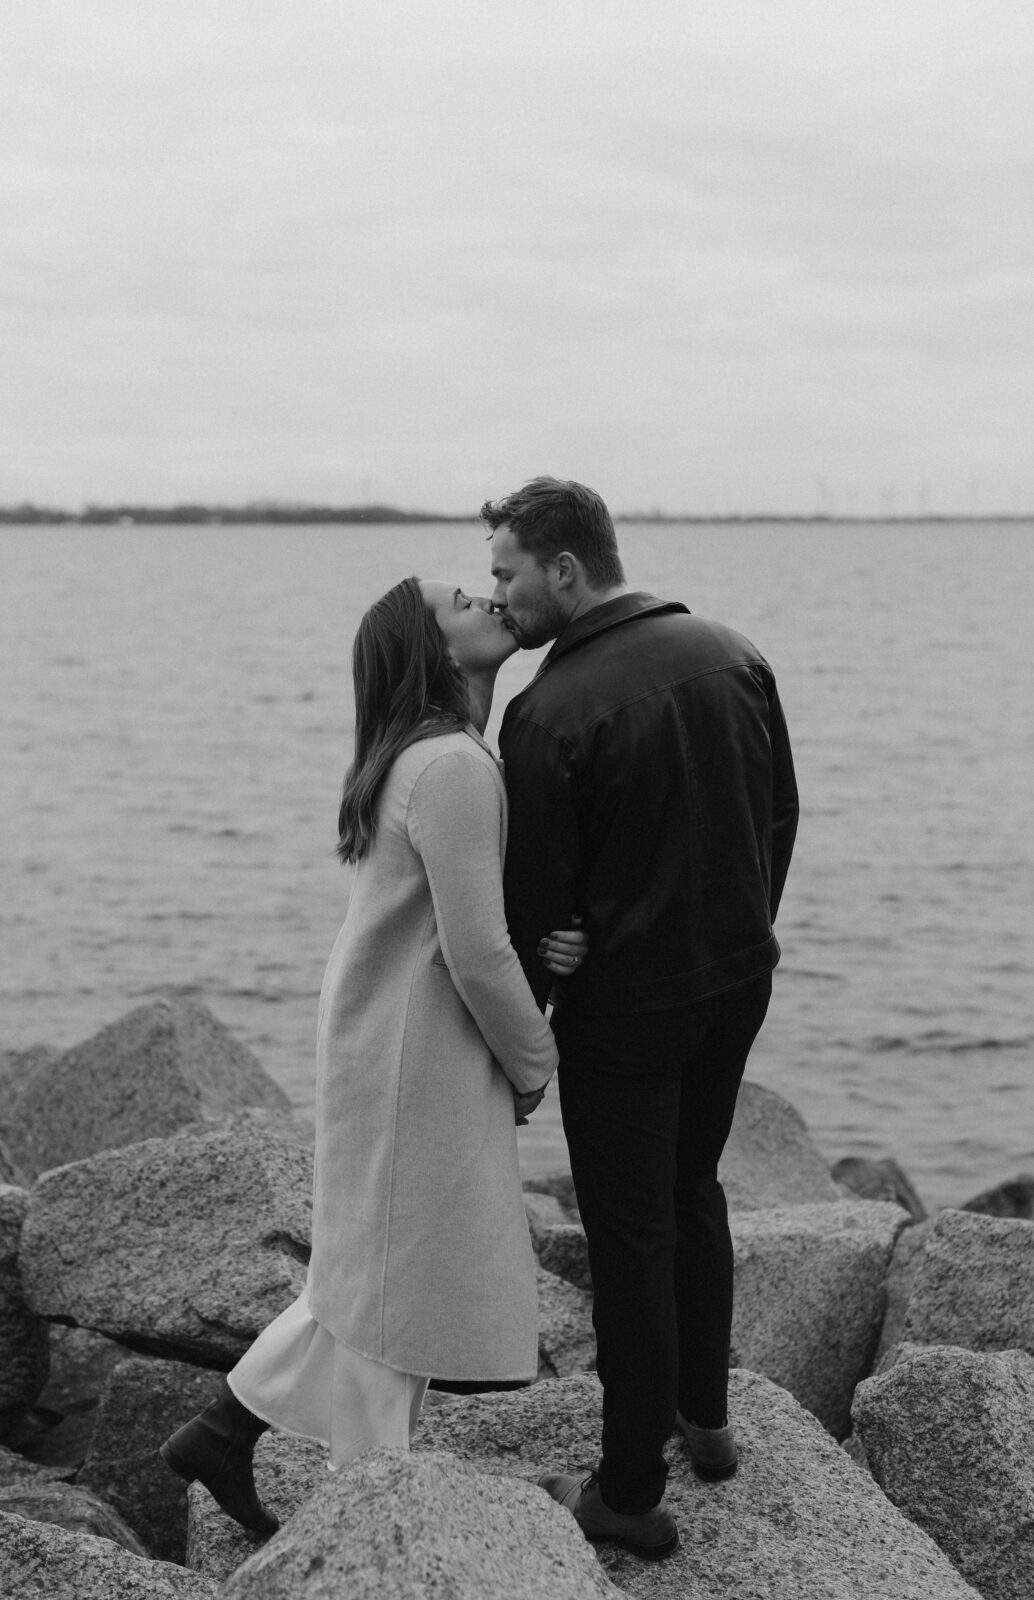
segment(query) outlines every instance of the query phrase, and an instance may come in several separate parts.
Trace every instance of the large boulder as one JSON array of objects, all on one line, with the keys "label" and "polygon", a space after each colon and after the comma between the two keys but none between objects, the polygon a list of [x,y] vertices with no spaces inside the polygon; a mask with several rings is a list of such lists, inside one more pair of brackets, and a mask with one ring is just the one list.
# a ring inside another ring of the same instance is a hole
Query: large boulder
[{"label": "large boulder", "polygon": [[870,1472],[889,1499],[938,1543],[961,1573],[988,1600],[1029,1600],[1034,1593],[1034,1358],[1022,1351],[984,1354],[948,1347],[929,1347],[905,1352],[888,1371],[859,1385],[852,1414]]},{"label": "large boulder", "polygon": [[929,1213],[908,1176],[893,1158],[869,1158],[850,1156],[839,1160],[831,1167],[831,1175],[835,1183],[851,1196],[900,1204],[917,1224],[925,1220]]},{"label": "large boulder", "polygon": [[149,1552],[112,1506],[88,1488],[63,1482],[34,1479],[0,1488],[0,1513],[20,1516],[38,1522],[52,1524],[73,1532],[89,1534],[110,1540],[137,1555],[148,1556]]},{"label": "large boulder", "polygon": [[21,1264],[27,1299],[38,1315],[90,1327],[139,1350],[228,1367],[235,1363],[263,1327],[297,1296],[304,1284],[311,1237],[312,1154],[285,1125],[245,1116],[216,1128],[128,1145],[46,1173],[34,1187],[22,1235]]},{"label": "large boulder", "polygon": [[[324,1482],[328,1474],[328,1451],[323,1443],[272,1429],[260,1436],[254,1452],[254,1478],[261,1502],[285,1524]],[[186,1564],[212,1580],[224,1580],[265,1544],[264,1537],[247,1531],[224,1513],[201,1483],[193,1482],[187,1491],[188,1521]]]},{"label": "large boulder", "polygon": [[138,1008],[56,1059],[45,1051],[20,1078],[0,1130],[14,1161],[32,1177],[59,1165],[89,1157],[103,1150],[170,1134],[187,1125],[220,1118],[250,1105],[288,1116],[291,1102],[254,1056],[204,1007],[181,998],[168,998]]},{"label": "large boulder", "polygon": [[[720,1485],[704,1485],[694,1476],[686,1448],[675,1435],[666,1452],[670,1468],[666,1494],[680,1528],[681,1547],[663,1563],[646,1563],[609,1542],[595,1546],[601,1564],[623,1593],[665,1600],[804,1600],[855,1600],[973,1600],[976,1594],[932,1541],[904,1517],[788,1393],[759,1375],[737,1369],[730,1376],[730,1415],[740,1447],[739,1473]],[[415,1442],[416,1450],[447,1451],[486,1472],[532,1479],[549,1470],[574,1471],[595,1462],[599,1452],[601,1391],[595,1378],[588,1375],[541,1382],[524,1391],[470,1397],[422,1414]]]},{"label": "large boulder", "polygon": [[1034,1222],[994,1217],[958,1210],[940,1212],[926,1241],[904,1319],[903,1338],[918,1344],[949,1344],[977,1351],[1022,1349],[1034,1354]]},{"label": "large boulder", "polygon": [[879,1341],[873,1363],[874,1371],[889,1350],[903,1341],[907,1311],[927,1242],[934,1226],[934,1218],[904,1228],[897,1238],[885,1281],[886,1309]]},{"label": "large boulder", "polygon": [[731,1132],[719,1165],[719,1175],[731,1211],[751,1211],[780,1206],[839,1201],[842,1197],[831,1177],[827,1162],[812,1139],[799,1112],[779,1094],[747,1079],[740,1086]]},{"label": "large boulder", "polygon": [[0,1512],[0,1559],[2,1563],[4,1600],[111,1600],[114,1595],[120,1600],[216,1600],[217,1588],[202,1576],[169,1563],[157,1562],[133,1554],[109,1539]]},{"label": "large boulder", "polygon": [[1014,1179],[1008,1180],[980,1193],[965,1203],[960,1209],[972,1212],[1001,1217],[1013,1217],[1034,1221],[1034,1174],[1020,1174]]},{"label": "large boulder", "polygon": [[535,1190],[525,1183],[524,1201],[531,1239],[540,1268],[584,1291],[592,1291],[586,1237],[574,1199],[573,1187],[568,1177],[566,1186],[559,1181],[553,1191]]},{"label": "large boulder", "polygon": [[160,1444],[176,1429],[214,1400],[224,1378],[219,1371],[156,1358],[128,1357],[115,1366],[101,1400],[89,1451],[76,1480],[102,1496],[137,1534],[152,1557],[183,1563],[187,1546],[187,1484],[167,1467],[157,1452]]},{"label": "large boulder", "polygon": [[571,1517],[540,1490],[518,1480],[487,1475],[468,1464],[439,1453],[417,1456],[382,1448],[366,1454],[348,1469],[331,1475],[289,1523],[231,1577],[222,1590],[224,1600],[336,1600],[413,1600],[417,1596],[443,1595],[452,1600],[483,1600],[490,1595],[522,1600],[619,1600],[620,1591],[608,1580]]},{"label": "large boulder", "polygon": [[7,1439],[26,1408],[35,1402],[46,1382],[48,1373],[48,1347],[46,1325],[30,1307],[25,1296],[19,1263],[22,1232],[29,1201],[27,1191],[8,1185],[0,1185],[0,1440]]},{"label": "large boulder", "polygon": [[785,1387],[840,1440],[849,1432],[851,1396],[857,1383],[870,1372],[885,1309],[884,1282],[897,1236],[909,1219],[899,1207],[883,1203],[842,1201],[835,1204],[795,1206],[734,1214],[731,1220],[735,1257],[735,1291],[732,1349],[732,1363],[759,1372]]},{"label": "large boulder", "polygon": [[537,1274],[538,1294],[539,1376],[559,1377],[594,1369],[596,1356],[596,1345],[592,1319],[592,1295],[540,1267]]}]

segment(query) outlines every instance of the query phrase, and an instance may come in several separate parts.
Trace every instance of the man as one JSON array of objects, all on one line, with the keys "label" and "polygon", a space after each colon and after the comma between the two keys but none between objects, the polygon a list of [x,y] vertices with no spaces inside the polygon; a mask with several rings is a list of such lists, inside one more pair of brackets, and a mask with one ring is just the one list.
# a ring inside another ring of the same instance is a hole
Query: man
[{"label": "man", "polygon": [[771,668],[743,636],[627,586],[609,513],[600,496],[578,483],[541,478],[481,510],[492,535],[493,602],[525,649],[556,640],[534,681],[506,708],[499,740],[511,802],[505,885],[511,936],[538,1001],[545,1006],[549,981],[536,957],[537,929],[566,926],[580,913],[590,940],[554,1011],[561,1107],[593,1280],[598,1373],[603,1387],[602,1449],[596,1473],[547,1475],[540,1484],[572,1510],[588,1538],[614,1538],[644,1556],[667,1556],[679,1541],[665,1498],[665,1441],[677,1424],[700,1476],[719,1478],[736,1470],[736,1448],[726,1413],[733,1265],[726,1201],[716,1174],[749,1050],[766,1014],[779,947],[772,929],[795,837],[798,804],[789,740]]}]

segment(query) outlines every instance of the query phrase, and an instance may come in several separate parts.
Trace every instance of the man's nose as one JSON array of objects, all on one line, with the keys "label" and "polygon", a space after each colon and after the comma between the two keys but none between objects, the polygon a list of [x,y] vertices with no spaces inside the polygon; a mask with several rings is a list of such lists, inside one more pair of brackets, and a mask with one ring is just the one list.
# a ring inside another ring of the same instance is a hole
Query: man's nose
[{"label": "man's nose", "polygon": [[501,581],[496,586],[492,594],[490,603],[493,610],[498,611],[505,611],[506,607],[506,592],[505,587]]}]

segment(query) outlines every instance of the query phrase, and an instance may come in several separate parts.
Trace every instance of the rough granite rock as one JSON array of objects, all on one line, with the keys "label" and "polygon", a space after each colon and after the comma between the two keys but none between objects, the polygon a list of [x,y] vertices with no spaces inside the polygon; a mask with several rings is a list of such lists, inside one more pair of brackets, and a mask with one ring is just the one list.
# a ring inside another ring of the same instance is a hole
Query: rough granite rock
[{"label": "rough granite rock", "polygon": [[49,1361],[46,1325],[27,1303],[19,1263],[21,1239],[30,1197],[25,1190],[8,1185],[0,1185],[0,1439],[8,1439],[12,1428],[27,1407],[35,1402],[48,1379]]},{"label": "rough granite rock", "polygon": [[216,1600],[217,1588],[202,1576],[177,1566],[136,1556],[110,1540],[0,1513],[0,1569],[3,1575],[3,1600],[126,1600]]},{"label": "rough granite rock", "polygon": [[28,1482],[67,1481],[69,1474],[62,1468],[40,1465],[7,1446],[0,1445],[0,1487],[7,1487]]},{"label": "rough granite rock", "polygon": [[557,1198],[526,1193],[524,1197],[532,1243],[540,1268],[586,1292],[592,1291],[586,1236],[580,1220],[573,1219]]},{"label": "rough granite rock", "polygon": [[148,1556],[150,1552],[110,1504],[87,1487],[57,1481],[31,1480],[0,1488],[0,1512],[62,1527],[69,1531],[88,1534],[110,1540],[138,1556]]},{"label": "rough granite rock", "polygon": [[206,1008],[181,998],[166,998],[138,1008],[56,1059],[42,1059],[21,1083],[0,1129],[16,1163],[34,1176],[59,1165],[89,1157],[103,1150],[170,1134],[187,1125],[219,1118],[250,1105],[289,1116],[291,1103],[254,1056]]},{"label": "rough granite rock", "polygon": [[[730,1414],[741,1452],[737,1476],[717,1485],[702,1484],[692,1473],[687,1450],[676,1435],[668,1446],[669,1475],[667,1497],[680,1528],[681,1547],[665,1562],[645,1562],[609,1543],[596,1545],[598,1559],[625,1594],[667,1600],[974,1600],[976,1593],[956,1572],[937,1546],[893,1507],[872,1481],[788,1393],[759,1375],[736,1369],[731,1375]],[[573,1471],[595,1464],[599,1449],[601,1390],[593,1375],[541,1382],[524,1391],[469,1397],[421,1416],[415,1448],[449,1452],[492,1474],[509,1474],[533,1480],[546,1471]]]},{"label": "rough granite rock", "polygon": [[780,1206],[839,1201],[842,1197],[830,1175],[827,1163],[808,1132],[804,1120],[793,1106],[778,1093],[745,1079],[739,1093],[731,1132],[718,1169],[731,1211],[750,1211]]},{"label": "rough granite rock", "polygon": [[978,1351],[1022,1349],[1034,1354],[1034,1223],[1017,1219],[1004,1219],[958,1210],[940,1212],[926,1242],[904,1320],[903,1338],[919,1344],[947,1344]]},{"label": "rough granite rock", "polygon": [[929,1214],[910,1179],[896,1161],[891,1158],[874,1159],[859,1157],[845,1157],[835,1163],[831,1169],[831,1175],[835,1183],[855,1197],[895,1203],[903,1207],[916,1223],[924,1221]]},{"label": "rough granite rock", "polygon": [[113,1506],[144,1543],[148,1554],[158,1559],[183,1563],[187,1546],[187,1486],[160,1458],[157,1447],[174,1431],[214,1399],[224,1378],[220,1371],[157,1358],[129,1357],[115,1367],[100,1402],[90,1448],[76,1482],[89,1486]]},{"label": "rough granite rock", "polygon": [[852,1414],[870,1472],[891,1501],[936,1541],[967,1580],[988,1600],[1030,1600],[1034,1593],[1034,1358],[1020,1350],[986,1355],[951,1347],[914,1348],[900,1355],[890,1370],[859,1385]]},{"label": "rough granite rock", "polygon": [[395,1600],[438,1595],[455,1600],[618,1600],[620,1593],[607,1578],[570,1517],[541,1491],[516,1480],[487,1475],[440,1452],[419,1456],[383,1449],[369,1452],[349,1468],[330,1476],[293,1519],[224,1584],[222,1600]]},{"label": "rough granite rock", "polygon": [[732,1339],[733,1363],[763,1374],[785,1387],[840,1440],[849,1432],[851,1396],[857,1383],[869,1374],[879,1338],[885,1304],[884,1281],[897,1236],[909,1219],[901,1208],[883,1203],[842,1201],[835,1204],[796,1206],[734,1215],[731,1220],[735,1255],[735,1295]]},{"label": "rough granite rock", "polygon": [[127,1347],[90,1329],[56,1324],[49,1325],[50,1371],[46,1385],[39,1397],[39,1404],[59,1414],[89,1406],[96,1406],[116,1365],[130,1354]]},{"label": "rough granite rock", "polygon": [[594,1369],[596,1356],[596,1344],[592,1321],[592,1295],[546,1270],[540,1266],[537,1275],[538,1292],[539,1376],[560,1377]]},{"label": "rough granite rock", "polygon": [[22,1237],[21,1265],[27,1300],[38,1314],[93,1328],[137,1349],[230,1367],[262,1330],[303,1288],[310,1246],[312,1153],[285,1127],[244,1116],[209,1131],[185,1132],[168,1139],[154,1139],[106,1152],[44,1174],[33,1189]]},{"label": "rough granite rock", "polygon": [[[271,1429],[259,1438],[254,1454],[254,1476],[260,1500],[285,1524],[315,1492],[328,1476],[328,1451],[322,1443]],[[265,1544],[263,1538],[246,1530],[224,1514],[202,1484],[194,1482],[187,1491],[189,1513],[186,1564],[211,1579],[223,1581]]]},{"label": "rough granite rock", "polygon": [[927,1241],[934,1226],[934,1218],[903,1229],[896,1241],[885,1281],[886,1308],[879,1342],[873,1363],[874,1371],[889,1350],[903,1340],[906,1313]]},{"label": "rough granite rock", "polygon": [[960,1209],[967,1211],[989,1215],[1034,1220],[1034,1175],[1020,1174],[1014,1179],[1006,1181],[988,1190],[982,1192],[965,1203]]}]

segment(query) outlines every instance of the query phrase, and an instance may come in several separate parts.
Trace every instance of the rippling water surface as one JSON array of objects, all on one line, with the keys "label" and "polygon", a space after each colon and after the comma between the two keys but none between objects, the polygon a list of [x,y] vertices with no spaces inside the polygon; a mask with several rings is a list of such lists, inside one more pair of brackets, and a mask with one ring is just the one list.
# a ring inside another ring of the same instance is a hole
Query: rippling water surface
[{"label": "rippling water surface", "polygon": [[[349,643],[367,603],[407,572],[443,577],[484,593],[488,556],[477,527],[0,529],[0,668],[2,679],[0,1047],[69,1046],[170,985],[202,999],[253,1048],[303,1112],[311,1109],[316,996],[347,895],[347,876],[332,857],[338,786],[350,752]],[[1034,1164],[1034,956],[1032,952],[1034,751],[1028,609],[1034,586],[1034,527],[1013,525],[835,526],[622,526],[618,531],[631,581],[745,631],[775,666],[794,744],[804,812],[778,930],[784,950],[772,1012],[747,1070],[794,1101],[827,1154],[896,1154],[931,1205],[952,1203]],[[547,1102],[521,1137],[526,1167],[540,1170],[565,1159],[555,1103]],[[501,673],[492,737],[504,702],[531,674],[539,656],[519,656]]]}]

